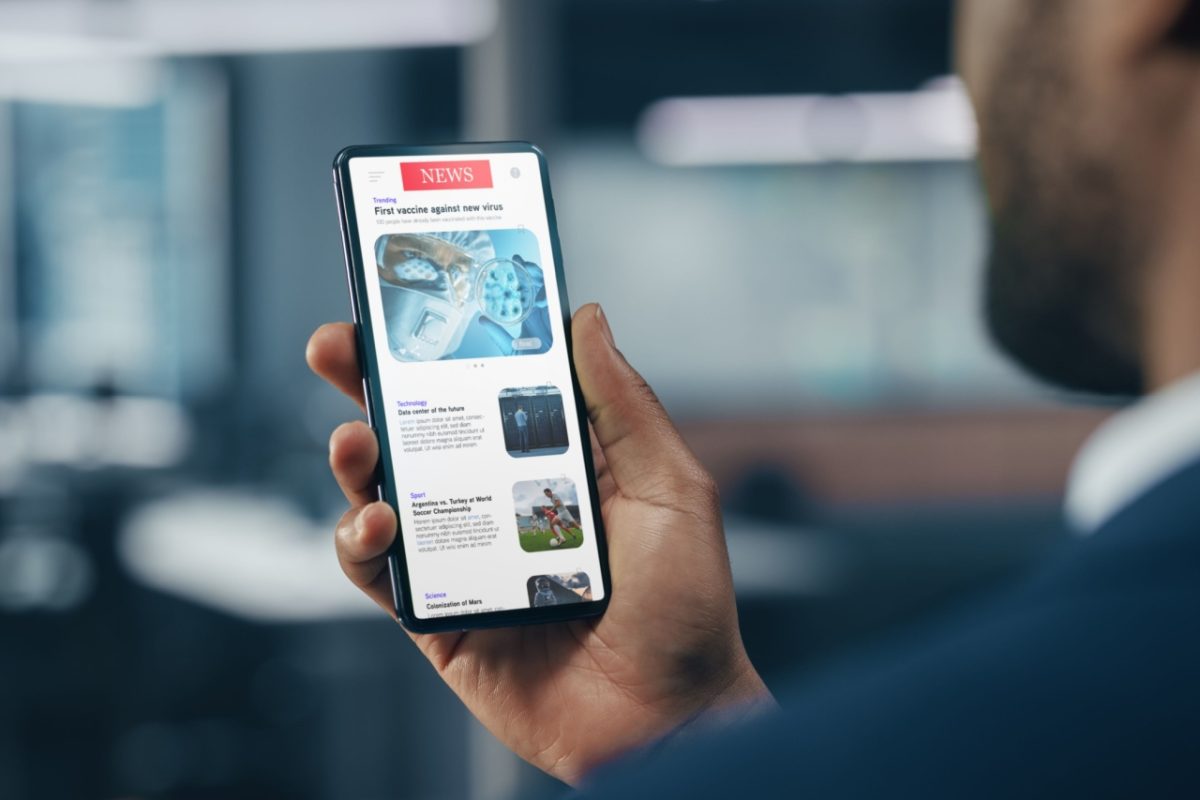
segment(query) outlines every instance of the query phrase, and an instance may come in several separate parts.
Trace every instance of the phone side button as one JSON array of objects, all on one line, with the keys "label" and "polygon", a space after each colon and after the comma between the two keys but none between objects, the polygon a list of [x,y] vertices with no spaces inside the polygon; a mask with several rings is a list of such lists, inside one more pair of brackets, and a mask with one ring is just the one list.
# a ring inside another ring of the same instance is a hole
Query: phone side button
[{"label": "phone side button", "polygon": [[370,383],[368,378],[363,377],[362,381],[363,397],[364,407],[365,405],[368,424],[373,428],[375,427],[371,410],[371,396]]}]

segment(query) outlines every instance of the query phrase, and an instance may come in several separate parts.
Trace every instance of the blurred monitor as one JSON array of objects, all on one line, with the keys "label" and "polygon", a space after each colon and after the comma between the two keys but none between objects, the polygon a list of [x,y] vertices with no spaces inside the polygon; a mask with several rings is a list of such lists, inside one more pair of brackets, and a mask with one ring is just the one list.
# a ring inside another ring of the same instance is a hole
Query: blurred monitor
[{"label": "blurred monitor", "polygon": [[[47,87],[46,97],[27,96],[4,103],[2,132],[7,156],[0,184],[10,234],[4,279],[7,292],[0,314],[21,355],[0,362],[9,380],[36,392],[101,388],[107,391],[177,397],[205,388],[221,377],[229,359],[232,326],[227,289],[229,278],[227,137],[224,84],[219,73],[201,62],[148,60],[132,68],[105,76],[107,90],[84,94],[77,102]],[[85,66],[75,78],[85,80]]]}]

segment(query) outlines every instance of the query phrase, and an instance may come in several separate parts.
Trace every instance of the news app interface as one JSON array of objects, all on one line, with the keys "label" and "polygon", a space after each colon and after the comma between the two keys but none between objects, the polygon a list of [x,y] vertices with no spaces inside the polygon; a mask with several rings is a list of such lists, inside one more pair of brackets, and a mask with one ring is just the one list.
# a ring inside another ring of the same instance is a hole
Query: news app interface
[{"label": "news app interface", "polygon": [[415,615],[422,619],[600,600],[603,592],[584,457],[571,381],[539,163],[533,153],[500,153],[491,155],[351,158],[349,166],[377,358],[386,429],[399,498],[399,515]]}]

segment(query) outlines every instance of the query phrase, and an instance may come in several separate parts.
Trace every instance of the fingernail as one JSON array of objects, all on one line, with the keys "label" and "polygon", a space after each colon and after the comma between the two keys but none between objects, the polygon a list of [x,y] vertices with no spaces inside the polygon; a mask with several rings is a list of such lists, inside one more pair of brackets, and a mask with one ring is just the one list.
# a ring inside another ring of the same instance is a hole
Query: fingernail
[{"label": "fingernail", "polygon": [[615,341],[609,324],[601,306],[597,303],[596,310],[596,317],[600,324],[602,332],[609,345],[615,348]]}]

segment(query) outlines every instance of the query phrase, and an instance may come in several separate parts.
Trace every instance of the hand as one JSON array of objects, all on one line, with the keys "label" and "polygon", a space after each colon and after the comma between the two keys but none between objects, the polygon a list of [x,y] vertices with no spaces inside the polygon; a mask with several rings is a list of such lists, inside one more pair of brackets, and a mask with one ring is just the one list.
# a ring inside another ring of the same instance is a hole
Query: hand
[{"label": "hand", "polygon": [[[612,599],[606,614],[598,620],[411,636],[441,676],[483,724],[518,755],[565,782],[576,783],[592,768],[695,719],[723,719],[773,706],[773,700],[746,655],[739,632],[730,570],[714,483],[681,438],[650,388],[617,350],[600,307],[589,304],[576,313],[572,326],[576,365],[588,412],[612,577]],[[374,499],[374,470],[379,454],[375,434],[361,421],[341,425],[331,437],[331,468],[351,505],[334,534],[339,561],[348,578],[394,617],[385,554],[397,531],[393,508]],[[362,405],[361,381],[350,324],[329,324],[313,333],[306,356],[313,370]]]}]

